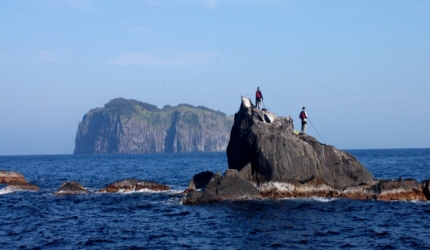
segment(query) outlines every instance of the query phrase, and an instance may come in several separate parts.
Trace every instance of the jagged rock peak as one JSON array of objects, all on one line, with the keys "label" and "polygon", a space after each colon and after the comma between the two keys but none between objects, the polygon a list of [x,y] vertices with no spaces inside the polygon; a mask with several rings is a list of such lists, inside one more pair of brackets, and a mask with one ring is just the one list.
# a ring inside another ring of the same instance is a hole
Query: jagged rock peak
[{"label": "jagged rock peak", "polygon": [[[369,183],[373,182],[373,177],[369,171],[353,156],[332,146],[320,143],[314,138],[307,135],[301,136],[294,133],[292,117],[279,117],[269,112],[255,109],[248,98],[243,97],[239,110],[235,115],[229,143],[227,149],[227,153],[229,168],[238,170],[251,181],[259,185],[269,182],[279,182],[283,183],[298,182],[306,182],[314,178],[322,179],[329,187],[336,189],[343,189],[347,187]],[[269,114],[271,118],[269,122],[264,118],[264,114]]]}]

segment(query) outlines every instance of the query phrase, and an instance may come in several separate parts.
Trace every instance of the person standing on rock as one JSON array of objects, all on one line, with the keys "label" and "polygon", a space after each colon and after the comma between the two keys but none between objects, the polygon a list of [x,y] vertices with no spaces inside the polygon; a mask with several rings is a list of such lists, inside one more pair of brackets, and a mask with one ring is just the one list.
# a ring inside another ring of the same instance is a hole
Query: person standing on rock
[{"label": "person standing on rock", "polygon": [[299,116],[301,120],[301,134],[306,134],[307,116],[308,118],[308,116],[305,110],[305,107],[303,107],[301,113],[300,111],[300,116]]},{"label": "person standing on rock", "polygon": [[263,99],[263,95],[262,94],[259,87],[258,86],[256,93],[256,105],[257,109],[260,109],[260,106]]}]

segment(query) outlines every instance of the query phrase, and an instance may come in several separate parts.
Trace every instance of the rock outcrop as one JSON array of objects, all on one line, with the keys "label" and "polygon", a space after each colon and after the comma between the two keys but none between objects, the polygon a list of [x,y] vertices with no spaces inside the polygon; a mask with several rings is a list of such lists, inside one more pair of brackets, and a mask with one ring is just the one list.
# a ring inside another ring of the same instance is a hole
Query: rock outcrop
[{"label": "rock outcrop", "polygon": [[27,182],[24,176],[21,174],[17,172],[12,171],[8,172],[4,170],[0,170],[0,184],[19,183],[25,183]]},{"label": "rock outcrop", "polygon": [[12,171],[8,172],[3,170],[0,170],[0,184],[7,184],[6,190],[17,191],[39,191],[39,187],[33,184],[27,182],[24,176],[21,174],[17,172]]},{"label": "rock outcrop", "polygon": [[219,173],[213,176],[209,183],[203,184],[202,190],[192,190],[193,179],[190,183],[188,195],[184,200],[184,204],[202,204],[215,202],[223,200],[233,200],[246,198],[299,198],[314,197],[337,198],[390,200],[430,200],[430,179],[420,183],[413,179],[383,180],[375,180],[370,172],[353,156],[332,146],[320,143],[313,137],[296,133],[293,128],[293,120],[289,117],[279,117],[272,113],[265,111],[256,110],[248,98],[242,97],[242,101],[239,111],[236,113],[227,150],[229,169],[223,176]]},{"label": "rock outcrop", "polygon": [[40,190],[39,187],[33,184],[26,182],[12,182],[8,184],[6,188],[7,190],[16,191],[38,191]]},{"label": "rock outcrop", "polygon": [[122,192],[132,192],[146,190],[144,189],[155,191],[166,191],[170,190],[170,187],[166,185],[155,182],[153,182],[142,180],[130,178],[122,180],[120,180],[113,183],[112,183],[105,188],[102,189],[98,191],[101,192],[111,193]]},{"label": "rock outcrop", "polygon": [[262,196],[266,198],[307,198],[312,197],[337,198],[360,199],[360,200],[371,199],[388,201],[391,200],[398,200],[411,201],[415,200],[420,201],[425,201],[429,199],[429,196],[425,192],[426,182],[420,183],[413,179],[401,180],[376,180],[370,184],[349,187],[342,190],[333,189],[321,180],[314,179],[306,183],[272,183],[268,185],[263,185],[258,188]]},{"label": "rock outcrop", "polygon": [[257,188],[250,182],[243,177],[238,171],[233,169],[228,169],[223,177],[219,172],[214,175],[204,189],[204,191],[193,191],[189,193],[183,203],[187,205],[196,204],[203,204],[212,203],[225,200],[230,200],[253,199],[262,198]]},{"label": "rock outcrop", "polygon": [[[371,183],[373,182],[373,176],[355,157],[332,146],[326,145],[319,142],[311,136],[294,134],[293,121],[290,117],[279,117],[269,112],[260,111],[253,108],[249,99],[242,97],[242,102],[239,110],[235,115],[235,119],[227,149],[228,164],[230,169],[236,169],[245,175],[247,179],[259,185],[271,182],[279,182],[284,183],[299,182],[304,183],[316,178],[324,182],[330,187],[336,189],[342,189],[353,186]],[[272,117],[267,120],[263,117]]]},{"label": "rock outcrop", "polygon": [[55,195],[71,195],[88,194],[91,192],[89,191],[83,187],[80,183],[76,182],[64,182],[61,186],[55,193]]},{"label": "rock outcrop", "polygon": [[214,173],[209,171],[203,171],[205,172],[201,172],[193,176],[193,177],[189,183],[188,187],[187,188],[184,192],[184,193],[188,193],[197,189],[201,189],[207,186],[207,185],[210,181],[214,175]]},{"label": "rock outcrop", "polygon": [[75,141],[75,154],[125,154],[158,153],[203,152],[222,151],[226,149],[229,138],[229,133],[233,124],[233,118],[228,116],[221,112],[202,107],[195,107],[187,104],[183,104],[173,107],[169,106],[159,109],[153,105],[133,100],[128,100],[121,98],[112,100],[103,107],[90,110],[83,118],[79,125]]}]

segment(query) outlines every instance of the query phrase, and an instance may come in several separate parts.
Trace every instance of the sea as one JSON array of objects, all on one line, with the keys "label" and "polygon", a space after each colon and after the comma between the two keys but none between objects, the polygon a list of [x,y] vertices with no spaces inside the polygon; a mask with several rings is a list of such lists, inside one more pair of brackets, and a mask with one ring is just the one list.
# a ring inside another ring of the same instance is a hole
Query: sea
[{"label": "sea", "polygon": [[[408,201],[388,201],[313,198],[301,199],[272,199],[218,202],[214,204],[189,206],[181,204],[184,196],[180,194],[187,186],[193,175],[202,171],[225,172],[228,166],[225,152],[215,153],[117,155],[47,155],[25,156],[0,156],[0,169],[21,172],[28,181],[38,186],[40,191],[24,191],[16,192],[8,190],[5,185],[0,185],[0,249],[428,249],[430,245],[430,202]],[[357,158],[378,179],[414,178],[420,182],[430,178],[430,149],[380,149],[376,150],[345,150]],[[147,191],[109,194],[96,192],[111,183],[124,178],[134,178],[159,182],[170,186],[172,191],[156,192]],[[77,181],[93,193],[87,195],[61,196],[54,195],[63,182]]]}]

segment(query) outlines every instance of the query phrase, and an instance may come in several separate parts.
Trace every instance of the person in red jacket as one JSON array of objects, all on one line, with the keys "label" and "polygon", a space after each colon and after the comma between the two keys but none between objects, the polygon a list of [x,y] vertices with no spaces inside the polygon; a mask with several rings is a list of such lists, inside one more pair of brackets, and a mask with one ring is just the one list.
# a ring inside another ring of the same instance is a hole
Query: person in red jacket
[{"label": "person in red jacket", "polygon": [[306,134],[307,116],[308,118],[308,116],[305,110],[305,107],[303,107],[299,117],[301,120],[301,134]]},{"label": "person in red jacket", "polygon": [[263,99],[263,95],[262,94],[259,87],[258,86],[256,93],[256,105],[257,109],[260,109],[260,106]]}]

